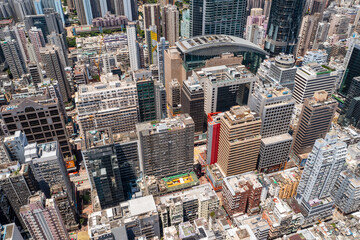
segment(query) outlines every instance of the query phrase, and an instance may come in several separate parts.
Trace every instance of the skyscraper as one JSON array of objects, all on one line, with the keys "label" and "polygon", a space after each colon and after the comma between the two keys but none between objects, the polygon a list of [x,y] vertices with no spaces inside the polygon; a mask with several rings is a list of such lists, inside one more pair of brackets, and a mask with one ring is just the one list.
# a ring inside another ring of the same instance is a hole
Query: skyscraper
[{"label": "skyscraper", "polygon": [[205,118],[204,111],[204,90],[199,82],[189,77],[189,79],[184,81],[181,91],[181,113],[187,113],[191,116],[194,121],[195,125],[195,132],[202,133],[204,130],[204,123]]},{"label": "skyscraper", "polygon": [[311,49],[312,45],[314,42],[315,36],[317,29],[317,27],[321,17],[319,13],[314,14],[316,15],[308,15],[304,16],[302,22],[301,27],[299,33],[299,39],[298,43],[296,56],[304,56],[305,53],[310,49]]},{"label": "skyscraper", "polygon": [[165,86],[165,50],[169,48],[169,42],[163,37],[161,37],[159,42],[157,44],[157,61],[158,69],[159,81],[163,84],[161,85]]},{"label": "skyscraper", "polygon": [[142,164],[141,168],[142,168],[144,175],[151,176],[153,175],[160,178],[188,172],[192,171],[193,166],[194,146],[194,122],[188,114],[182,114],[172,118],[168,118],[156,124],[146,123],[138,124],[137,129],[140,145],[140,157]]},{"label": "skyscraper", "polygon": [[206,155],[207,159],[207,163],[208,165],[216,163],[218,159],[219,141],[221,122],[221,117],[225,114],[223,113],[210,113],[209,115],[208,113],[207,124],[207,153]]},{"label": "skyscraper", "polygon": [[330,198],[331,192],[341,172],[346,161],[347,147],[346,143],[337,140],[337,135],[335,131],[331,131],[326,135],[324,139],[318,139],[315,143],[311,153],[310,153],[307,161],[299,184],[297,190],[297,196],[296,198],[299,204],[303,207],[307,214],[307,218],[310,218],[312,221],[327,217],[332,214],[333,200]]},{"label": "skyscraper", "polygon": [[[326,91],[318,91],[320,92],[315,92],[314,97],[305,99],[296,129],[294,132],[294,139],[292,147],[292,154],[295,159],[299,161],[300,155],[309,153],[311,150],[316,140],[324,136],[329,131],[338,103],[330,97]],[[304,166],[304,162],[297,162],[299,165]]]},{"label": "skyscraper", "polygon": [[320,65],[316,63],[311,63],[304,66],[297,70],[295,78],[295,84],[293,93],[293,97],[298,104],[303,103],[305,99],[312,97],[316,91],[326,91],[329,95],[334,91],[336,78],[337,78],[337,72],[329,67],[325,65]]},{"label": "skyscraper", "polygon": [[145,4],[143,5],[144,23],[144,28],[147,29],[151,26],[156,26],[157,39],[159,40],[160,39],[161,31],[161,26],[160,21],[161,17],[160,12],[160,4],[158,3],[156,4]]},{"label": "skyscraper", "polygon": [[226,111],[224,115],[221,119],[221,128],[219,141],[218,164],[221,170],[225,176],[231,176],[255,170],[260,148],[261,138],[260,134],[261,120],[252,113],[248,107],[242,106],[231,107],[230,111]]},{"label": "skyscraper", "polygon": [[59,48],[53,45],[54,46],[49,46],[45,47],[40,50],[41,59],[48,77],[54,80],[58,81],[62,98],[66,102],[71,98],[70,85],[65,73],[65,67],[62,62],[60,57]]},{"label": "skyscraper", "polygon": [[21,52],[20,49],[19,44],[16,40],[9,38],[5,38],[5,41],[1,42],[1,47],[3,51],[6,61],[8,64],[10,68],[10,70],[14,78],[21,78],[24,73],[25,75],[26,71],[25,62],[24,57]]},{"label": "skyscraper", "polygon": [[360,63],[360,41],[353,38],[350,46],[348,50],[344,61],[345,65],[345,69],[346,69],[342,79],[341,85],[339,90],[341,94],[345,96],[347,95],[350,89],[351,83],[353,81],[354,77],[360,76],[360,68],[358,67]]},{"label": "skyscraper", "polygon": [[41,29],[35,28],[37,27],[32,27],[28,32],[29,38],[34,48],[35,52],[38,62],[41,62],[40,49],[40,48],[45,47],[45,40]]},{"label": "skyscraper", "polygon": [[76,9],[80,23],[80,24],[85,25],[91,25],[93,17],[91,5],[91,0],[75,0],[75,3]]},{"label": "skyscraper", "polygon": [[262,136],[259,158],[257,168],[260,171],[270,172],[280,170],[284,165],[287,162],[293,138],[288,133],[290,123],[295,102],[292,98],[292,95],[290,90],[286,88],[273,88],[257,87],[251,97],[250,104],[250,108],[260,116],[262,122],[261,127],[261,138]]},{"label": "skyscraper", "polygon": [[277,83],[293,91],[295,78],[297,70],[297,68],[295,65],[295,60],[294,56],[290,54],[286,55],[282,53],[279,54],[279,55],[275,57],[275,61],[270,63],[271,64],[270,66],[269,73],[264,76],[271,81],[275,83]]},{"label": "skyscraper", "polygon": [[246,19],[246,1],[238,0],[225,1],[207,0],[190,0],[190,36],[192,37],[201,35],[214,34],[223,34],[237,36],[242,38],[245,31]]},{"label": "skyscraper", "polygon": [[30,197],[28,204],[21,207],[20,210],[20,214],[31,236],[35,239],[62,239],[66,240],[70,238],[69,237],[63,221],[59,212],[58,208],[54,199],[46,199],[42,192],[38,192],[38,193]]},{"label": "skyscraper", "polygon": [[289,54],[293,52],[297,42],[298,34],[301,24],[303,10],[305,2],[304,0],[272,0],[267,32],[267,36],[265,40],[265,45],[264,49],[270,53],[270,55],[275,56],[282,52]]},{"label": "skyscraper", "polygon": [[128,49],[129,53],[130,63],[131,70],[134,71],[140,69],[140,58],[139,45],[137,41],[136,28],[136,22],[129,22],[127,28]]},{"label": "skyscraper", "polygon": [[[138,11],[137,0],[122,0],[124,12],[124,14],[128,19],[130,21],[136,21],[138,18]],[[122,4],[117,2],[121,2],[121,0],[114,0],[116,4]],[[117,9],[122,6],[117,6],[116,9]]]},{"label": "skyscraper", "polygon": [[357,97],[360,97],[360,76],[356,77],[355,76],[351,83],[351,85],[348,92],[344,105],[344,108],[343,108],[345,111],[349,109],[350,106],[353,99]]},{"label": "skyscraper", "polygon": [[167,5],[162,8],[162,27],[163,35],[167,41],[168,41],[170,46],[174,46],[176,41],[178,41],[179,37],[179,12],[176,6],[174,5]]},{"label": "skyscraper", "polygon": [[151,77],[146,78],[144,76],[143,78],[139,78],[135,80],[136,82],[138,97],[139,111],[140,121],[142,122],[154,120],[156,119],[156,103],[155,88],[154,84],[155,80]]}]

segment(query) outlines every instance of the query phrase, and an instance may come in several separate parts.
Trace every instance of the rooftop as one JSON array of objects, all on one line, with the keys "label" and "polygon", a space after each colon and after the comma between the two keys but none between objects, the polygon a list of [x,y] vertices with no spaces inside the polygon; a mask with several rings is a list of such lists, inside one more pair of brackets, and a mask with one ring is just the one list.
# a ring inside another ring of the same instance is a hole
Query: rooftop
[{"label": "rooftop", "polygon": [[234,176],[228,177],[223,179],[224,182],[228,187],[233,196],[237,193],[235,192],[244,192],[248,190],[249,188],[247,184],[249,184],[253,186],[253,188],[260,188],[263,186],[262,185],[259,181],[257,176],[255,173],[249,172],[250,173],[246,173]]}]

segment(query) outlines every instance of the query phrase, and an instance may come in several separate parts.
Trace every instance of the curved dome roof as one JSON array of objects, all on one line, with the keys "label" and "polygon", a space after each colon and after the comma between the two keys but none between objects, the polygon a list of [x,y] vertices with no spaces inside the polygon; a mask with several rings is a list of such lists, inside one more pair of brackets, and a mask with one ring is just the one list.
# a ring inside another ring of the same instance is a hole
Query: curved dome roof
[{"label": "curved dome roof", "polygon": [[239,52],[241,51],[258,53],[263,55],[267,55],[269,54],[258,46],[244,39],[238,37],[227,35],[204,35],[202,36],[198,36],[191,38],[182,40],[175,43],[178,48],[182,53],[187,54],[203,56],[212,56],[219,55],[226,52]]}]

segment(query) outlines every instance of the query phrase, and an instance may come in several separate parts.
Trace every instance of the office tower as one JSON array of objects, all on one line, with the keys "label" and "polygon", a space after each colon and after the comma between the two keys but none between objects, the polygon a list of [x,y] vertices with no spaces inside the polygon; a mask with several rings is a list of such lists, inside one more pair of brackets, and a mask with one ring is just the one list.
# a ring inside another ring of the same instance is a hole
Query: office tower
[{"label": "office tower", "polygon": [[182,18],[180,24],[180,29],[181,36],[183,39],[191,37],[190,36],[190,10],[188,9],[182,11]]},{"label": "office tower", "polygon": [[138,120],[138,99],[137,90],[135,82],[129,79],[125,79],[120,81],[118,75],[110,75],[102,75],[101,78],[102,82],[91,85],[80,85],[79,90],[76,94],[76,100],[80,130],[84,133],[88,131],[109,127],[111,128],[113,133],[117,133],[135,130],[135,125]]},{"label": "office tower", "polygon": [[148,78],[143,77],[145,78],[139,78],[135,80],[137,89],[138,99],[139,112],[140,122],[150,121],[156,119],[156,103],[154,80],[152,77]]},{"label": "office tower", "polygon": [[164,39],[166,38],[162,37],[161,37],[159,42],[157,44],[157,60],[159,80],[162,84],[164,87],[165,85],[165,50],[169,48],[169,42]]},{"label": "office tower", "polygon": [[315,38],[315,36],[317,29],[318,24],[320,20],[320,13],[316,13],[315,15],[308,15],[304,16],[302,22],[299,33],[299,38],[296,52],[297,51],[296,55],[297,57],[302,56],[311,48]]},{"label": "office tower", "polygon": [[288,54],[293,53],[295,46],[297,42],[298,34],[301,24],[303,9],[305,2],[304,0],[292,0],[288,1],[278,0],[273,0],[271,4],[271,10],[268,25],[267,32],[267,36],[265,40],[265,45],[264,49],[270,53],[270,55],[275,56],[282,52]]},{"label": "office tower", "polygon": [[[137,0],[124,0],[122,1],[123,3],[124,14],[128,19],[130,21],[134,21],[138,20],[138,11]],[[117,1],[119,0],[114,0]]]},{"label": "office tower", "polygon": [[328,132],[324,139],[317,139],[305,165],[305,166],[297,191],[297,196],[296,198],[299,204],[303,207],[307,214],[307,218],[311,218],[313,220],[324,218],[332,214],[333,201],[330,197],[335,184],[341,172],[346,161],[347,147],[346,143],[337,140],[337,135],[335,131]]},{"label": "office tower", "polygon": [[46,46],[40,50],[41,59],[48,77],[54,80],[57,80],[59,84],[60,90],[61,95],[63,100],[66,102],[71,98],[70,85],[65,73],[64,65],[63,64],[60,57],[59,48],[55,46]]},{"label": "office tower", "polygon": [[271,63],[269,71],[269,74],[265,76],[267,79],[275,83],[277,83],[283,86],[284,87],[288,88],[292,91],[294,87],[294,83],[297,70],[297,68],[295,65],[295,60],[294,56],[290,54],[288,55],[281,53],[279,55],[275,57],[275,61]]},{"label": "office tower", "polygon": [[50,191],[51,186],[57,184],[61,184],[66,190],[71,200],[74,200],[74,197],[72,189],[65,165],[64,160],[61,153],[58,142],[54,141],[54,142],[43,143],[41,144],[33,143],[26,146],[24,155],[25,157],[25,162],[31,166],[32,170],[41,190],[45,195],[48,199],[51,196]]},{"label": "office tower", "polygon": [[303,61],[303,65],[308,65],[306,64],[312,63],[314,62],[319,64],[322,65],[326,64],[327,62],[328,57],[328,53],[324,50],[310,50],[305,53]]},{"label": "office tower", "polygon": [[91,4],[91,0],[75,0],[75,4],[78,17],[81,25],[90,25],[92,24],[93,16]]},{"label": "office tower", "polygon": [[38,192],[29,198],[29,202],[25,205],[20,208],[20,214],[31,236],[35,239],[69,239],[69,237],[63,221],[59,212],[58,208],[54,199],[46,199],[42,192]]},{"label": "office tower", "polygon": [[195,132],[203,133],[204,131],[205,118],[204,113],[204,91],[202,87],[199,82],[189,76],[189,79],[183,82],[183,85],[181,89],[181,113],[188,113],[192,118],[195,124]]},{"label": "office tower", "polygon": [[100,205],[102,209],[118,205],[121,202],[125,200],[123,189],[121,172],[120,169],[120,161],[117,157],[116,151],[113,145],[113,137],[110,129],[100,129],[96,131],[90,131],[85,133],[85,148],[82,152],[91,186],[91,190],[96,190]]},{"label": "office tower", "polygon": [[0,164],[0,187],[3,192],[7,198],[11,206],[15,213],[17,218],[24,229],[26,228],[19,213],[20,207],[27,204],[28,198],[34,193],[38,190],[36,181],[29,165],[24,163],[21,167],[19,163]]},{"label": "office tower", "polygon": [[358,211],[360,204],[360,197],[359,199],[360,191],[360,183],[359,172],[353,172],[349,170],[344,170],[346,171],[341,172],[335,184],[331,194],[337,207],[342,213],[347,214]]},{"label": "office tower", "polygon": [[[337,102],[331,98],[326,91],[319,91],[314,93],[314,97],[305,99],[300,115],[296,129],[293,136],[294,139],[292,147],[292,153],[295,157],[310,152],[316,139],[326,136],[324,135],[329,131],[337,106]],[[298,163],[303,166],[304,163]]]},{"label": "office tower", "polygon": [[233,105],[244,105],[248,104],[253,85],[257,77],[253,74],[242,65],[237,65],[229,66],[221,65],[216,67],[203,68],[199,71],[194,71],[192,77],[200,82],[204,89],[204,99],[205,97],[204,108],[205,114],[228,111]]},{"label": "office tower", "polygon": [[129,53],[131,70],[134,71],[140,69],[140,55],[139,48],[136,35],[136,22],[129,22],[127,28],[128,47]]},{"label": "office tower", "polygon": [[359,97],[360,97],[360,76],[356,77],[354,77],[352,81],[347,95],[345,100],[344,107],[343,106],[344,111],[348,110],[354,98]]},{"label": "office tower", "polygon": [[281,169],[287,161],[289,154],[293,138],[288,133],[290,122],[295,104],[290,90],[286,88],[267,88],[259,86],[255,90],[252,96],[251,95],[250,106],[251,110],[258,114],[261,119],[261,142],[260,151],[257,168],[260,172],[268,172],[277,171]]},{"label": "office tower", "polygon": [[181,87],[177,79],[173,79],[170,85],[169,90],[168,97],[169,95],[168,105],[170,109],[170,113],[173,115],[179,114],[181,111]]},{"label": "office tower", "polygon": [[160,10],[160,5],[159,3],[155,4],[157,3],[153,4],[144,4],[143,6],[144,24],[144,28],[147,29],[151,26],[156,26],[156,27],[157,39],[158,41],[160,38],[161,30],[160,17],[161,19]]},{"label": "office tower", "polygon": [[360,124],[360,113],[358,110],[360,106],[360,96],[358,97],[353,98],[349,107],[347,111],[345,117],[346,117],[346,121],[347,119],[351,125],[352,124],[354,127],[359,128]]},{"label": "office tower", "polygon": [[180,53],[175,47],[170,47],[169,49],[165,50],[164,59],[164,65],[165,73],[164,71],[165,81],[165,85],[167,97],[167,102],[170,102],[170,87],[172,84],[173,79],[177,79],[182,85],[182,81],[185,80],[186,74],[182,65],[183,63]]},{"label": "office tower", "polygon": [[40,83],[42,82],[42,74],[38,64],[33,62],[30,62],[28,65],[28,69],[30,74],[32,83],[36,86]]},{"label": "office tower", "polygon": [[226,2],[222,2],[211,0],[190,0],[190,36],[192,37],[201,35],[216,34],[223,34],[241,37],[243,37],[243,33],[245,29],[246,19],[246,1],[235,0]]},{"label": "office tower", "polygon": [[225,209],[227,213],[231,216],[238,213],[243,214],[247,213],[252,214],[259,211],[260,199],[261,194],[262,190],[262,185],[257,178],[256,174],[252,173],[246,173],[244,174],[238,175],[224,178],[223,181],[222,195],[224,196],[223,200],[223,204]]},{"label": "office tower", "polygon": [[25,163],[24,149],[28,144],[27,139],[25,135],[22,131],[16,131],[13,135],[5,137],[3,141],[8,153],[11,160],[12,161],[20,162],[21,163]]},{"label": "office tower", "polygon": [[168,41],[170,46],[174,46],[176,41],[178,41],[179,37],[179,12],[176,6],[174,5],[167,5],[162,8],[162,27],[163,35],[167,41]]},{"label": "office tower", "polygon": [[219,141],[221,124],[220,123],[221,117],[223,117],[225,113],[210,113],[209,115],[208,113],[207,124],[207,152],[206,157],[207,155],[207,160],[206,160],[208,165],[216,163],[218,159]]},{"label": "office tower", "polygon": [[40,49],[44,47],[45,47],[45,40],[43,35],[42,30],[35,27],[32,27],[28,32],[29,38],[34,48],[38,62],[41,62]]},{"label": "office tower", "polygon": [[337,72],[329,67],[325,65],[320,65],[316,63],[311,63],[298,69],[296,73],[295,80],[295,84],[293,93],[293,97],[298,104],[303,103],[305,99],[312,97],[316,91],[325,91],[329,94],[332,94],[335,85],[335,81],[337,76]]},{"label": "office tower", "polygon": [[55,202],[59,210],[62,219],[66,227],[69,231],[77,230],[79,226],[77,222],[77,219],[75,211],[75,204],[68,195],[66,191],[65,187],[60,184],[54,184],[56,185],[52,185],[50,189],[51,197]]},{"label": "office tower", "polygon": [[5,41],[1,42],[1,47],[7,63],[8,63],[11,72],[14,78],[21,78],[23,74],[27,73],[26,72],[25,62],[24,57],[21,52],[20,49],[19,44],[16,40],[8,38],[5,38]]},{"label": "office tower", "polygon": [[346,69],[341,81],[341,85],[339,91],[342,95],[346,96],[348,93],[350,89],[351,83],[353,81],[354,77],[360,76],[360,68],[358,67],[360,63],[360,41],[358,40],[353,40],[353,41],[349,47],[348,52],[347,50],[346,56],[344,61],[345,69]]},{"label": "office tower", "polygon": [[182,114],[172,118],[168,118],[155,124],[147,123],[137,124],[137,129],[140,146],[140,157],[142,164],[142,168],[144,175],[149,176],[164,177],[192,171],[194,151],[193,153],[194,141],[194,122],[188,114]]},{"label": "office tower", "polygon": [[219,140],[218,165],[225,176],[231,176],[255,170],[261,142],[260,130],[261,126],[261,120],[252,113],[248,107],[242,106],[231,107],[230,111],[226,111],[224,115],[221,119],[221,128]]},{"label": "office tower", "polygon": [[158,120],[162,119],[167,118],[167,112],[166,95],[166,91],[164,85],[160,82],[155,82],[155,90],[156,102],[155,100],[156,106],[156,115]]},{"label": "office tower", "polygon": [[35,10],[33,6],[32,0],[11,0],[10,3],[10,4],[13,9],[14,18],[19,22],[23,21],[25,17],[26,16],[35,14]]},{"label": "office tower", "polygon": [[40,143],[46,142],[59,141],[62,153],[65,157],[71,155],[71,151],[67,135],[65,129],[64,119],[59,109],[59,104],[57,99],[52,99],[47,96],[39,96],[37,97],[31,97],[23,99],[13,99],[9,105],[13,107],[3,106],[1,109],[0,115],[3,120],[1,124],[2,132],[3,130],[5,136],[13,135],[16,131],[20,130],[24,132],[29,143],[39,142]]}]

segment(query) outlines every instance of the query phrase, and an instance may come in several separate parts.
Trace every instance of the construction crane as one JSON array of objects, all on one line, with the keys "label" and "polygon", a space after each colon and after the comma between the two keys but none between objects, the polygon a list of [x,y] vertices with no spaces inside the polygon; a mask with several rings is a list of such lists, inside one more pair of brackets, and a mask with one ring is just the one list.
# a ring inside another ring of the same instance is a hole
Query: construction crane
[{"label": "construction crane", "polygon": [[97,67],[98,71],[99,81],[101,81],[101,77],[99,76],[101,76],[100,65],[102,50],[103,42],[103,35],[101,35],[100,46],[98,57],[98,58],[96,61],[95,59],[93,60],[96,67]]}]

